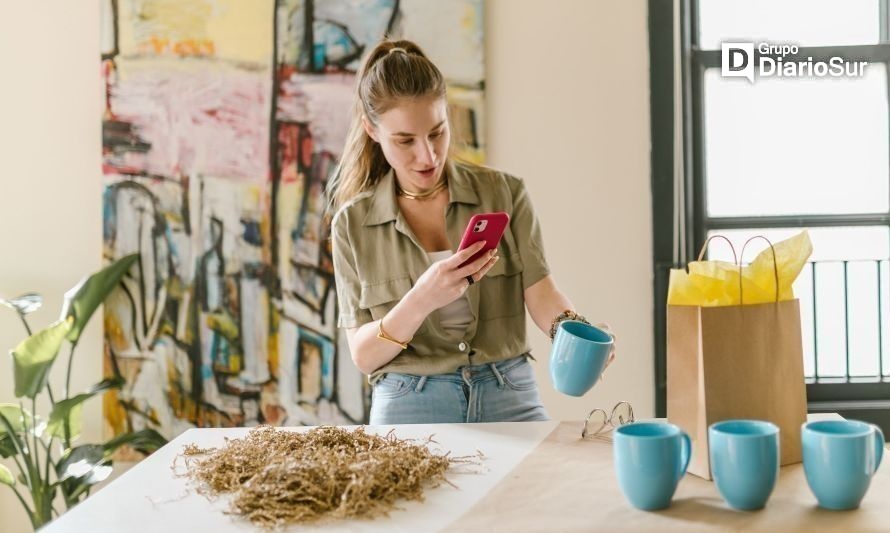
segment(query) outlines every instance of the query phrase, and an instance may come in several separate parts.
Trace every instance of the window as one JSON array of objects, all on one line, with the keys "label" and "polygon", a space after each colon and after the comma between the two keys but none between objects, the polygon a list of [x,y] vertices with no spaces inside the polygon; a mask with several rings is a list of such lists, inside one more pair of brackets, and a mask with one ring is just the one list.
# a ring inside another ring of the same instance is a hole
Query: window
[{"label": "window", "polygon": [[[778,241],[807,228],[815,251],[794,287],[801,304],[805,370],[811,411],[830,410],[890,425],[890,197],[890,37],[890,0],[679,0],[672,2],[649,0],[652,107],[656,345],[656,378],[664,378],[664,310],[668,269],[692,260],[707,237],[717,233],[728,236],[738,247],[754,234]],[[744,78],[721,76],[721,44],[725,42],[755,42],[754,64],[760,59],[757,42],[796,44],[797,53],[783,60],[827,59],[832,57],[869,62],[862,77],[756,77],[753,83]],[[716,240],[708,250],[710,258],[732,259],[728,250]],[[656,413],[664,415],[663,379],[658,384]],[[767,245],[754,240],[746,253],[746,263]]]}]

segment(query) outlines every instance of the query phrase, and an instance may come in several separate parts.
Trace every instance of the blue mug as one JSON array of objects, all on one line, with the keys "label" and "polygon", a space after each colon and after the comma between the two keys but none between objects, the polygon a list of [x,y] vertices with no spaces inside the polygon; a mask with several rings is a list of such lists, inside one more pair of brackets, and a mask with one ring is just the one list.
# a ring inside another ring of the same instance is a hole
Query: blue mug
[{"label": "blue mug", "polygon": [[598,328],[579,321],[568,320],[560,322],[552,344],[549,367],[552,381],[556,390],[568,395],[579,397],[589,391],[599,378],[607,362],[613,343],[611,335]]},{"label": "blue mug", "polygon": [[779,428],[770,422],[751,420],[729,420],[712,424],[709,428],[709,452],[711,473],[720,494],[731,507],[741,510],[756,510],[764,507],[774,488],[779,474],[780,456]]},{"label": "blue mug", "polygon": [[614,459],[619,486],[626,499],[636,508],[644,510],[656,510],[668,507],[675,492],[680,479],[685,475],[691,455],[691,442],[689,436],[677,426],[669,423],[638,422],[616,427],[613,439],[613,447]]},{"label": "blue mug", "polygon": [[833,510],[845,510],[857,508],[868,489],[871,479],[881,462],[885,442],[883,432],[875,425],[853,420],[830,420],[805,423],[802,427],[803,464],[808,485],[818,501],[820,507]]}]

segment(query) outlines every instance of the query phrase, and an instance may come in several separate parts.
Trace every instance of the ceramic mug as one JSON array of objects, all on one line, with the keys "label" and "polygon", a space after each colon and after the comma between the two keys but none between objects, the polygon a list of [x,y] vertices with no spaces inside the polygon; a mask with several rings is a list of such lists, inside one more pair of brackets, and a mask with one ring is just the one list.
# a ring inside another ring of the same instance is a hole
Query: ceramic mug
[{"label": "ceramic mug", "polygon": [[566,320],[559,323],[552,345],[549,365],[552,382],[556,390],[571,396],[582,396],[591,389],[600,377],[608,360],[613,344],[613,338],[602,329],[575,320]]},{"label": "ceramic mug", "polygon": [[688,434],[675,425],[667,423],[645,422],[636,422],[616,428],[613,439],[613,449],[616,472],[620,488],[625,497],[634,507],[644,510],[656,510],[668,507],[675,492],[680,479],[685,475],[691,455],[691,442]]},{"label": "ceramic mug", "polygon": [[779,475],[780,453],[779,428],[770,422],[753,420],[728,420],[712,424],[709,428],[709,452],[711,473],[720,494],[731,507],[742,510],[756,510],[764,507],[774,488]]},{"label": "ceramic mug", "polygon": [[844,510],[857,508],[868,489],[871,479],[881,462],[885,442],[883,433],[876,425],[853,420],[826,420],[806,423],[802,427],[803,463],[808,484],[821,507],[834,510]]}]

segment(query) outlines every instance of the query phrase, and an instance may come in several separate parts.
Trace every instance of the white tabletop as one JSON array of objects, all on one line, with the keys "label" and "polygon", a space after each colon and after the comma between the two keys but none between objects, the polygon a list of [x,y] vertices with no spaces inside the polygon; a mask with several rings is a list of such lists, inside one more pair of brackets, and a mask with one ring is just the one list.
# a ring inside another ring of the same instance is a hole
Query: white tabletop
[{"label": "white tabletop", "polygon": [[[225,437],[236,438],[246,435],[247,428],[195,429],[185,432],[42,530],[48,533],[75,532],[147,532],[252,531],[256,529],[248,521],[225,514],[226,500],[222,498],[212,502],[195,491],[186,478],[175,476],[171,467],[185,444],[193,443],[202,448],[223,446]],[[426,531],[442,529],[461,516],[496,485],[557,426],[558,422],[545,422],[472,424],[403,425],[395,427],[395,435],[401,438],[425,438],[433,434],[443,451],[451,451],[453,456],[473,455],[480,450],[485,456],[482,473],[449,473],[448,478],[458,489],[446,485],[425,491],[426,502],[401,502],[390,518],[370,521],[342,521],[319,529],[335,531]],[[368,432],[386,435],[394,426],[365,426]],[[293,431],[309,431],[310,427],[286,428]],[[183,463],[180,459],[178,471],[183,471]]]},{"label": "white tabletop", "polygon": [[[890,511],[885,510],[890,492],[890,468],[880,468],[860,510],[840,513],[819,509],[806,484],[801,464],[784,467],[766,510],[755,512],[732,511],[725,505],[712,483],[688,474],[680,483],[670,509],[648,513],[631,508],[620,494],[614,474],[611,444],[607,439],[580,439],[581,422],[537,422],[527,423],[367,426],[367,431],[383,435],[393,429],[399,438],[425,439],[433,434],[441,450],[460,456],[484,453],[481,472],[448,472],[448,478],[457,488],[445,484],[425,492],[426,502],[401,502],[390,517],[367,521],[342,521],[312,530],[345,531],[521,531],[660,530],[692,530],[829,531],[890,530]],[[172,469],[185,444],[193,443],[202,448],[223,446],[225,437],[236,438],[246,435],[248,428],[189,430],[42,530],[48,532],[222,532],[256,530],[247,520],[225,514],[227,498],[210,501],[197,493],[185,477],[177,476]],[[809,419],[840,418],[835,414],[810,414]],[[292,431],[308,431],[308,427],[286,428]],[[183,472],[184,464],[180,459],[178,472]]]}]

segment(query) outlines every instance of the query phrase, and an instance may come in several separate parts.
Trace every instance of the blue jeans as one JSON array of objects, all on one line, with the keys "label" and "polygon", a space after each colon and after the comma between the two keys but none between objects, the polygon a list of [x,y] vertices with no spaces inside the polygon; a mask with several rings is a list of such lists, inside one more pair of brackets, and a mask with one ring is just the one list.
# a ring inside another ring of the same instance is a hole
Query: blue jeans
[{"label": "blue jeans", "polygon": [[550,420],[540,401],[533,370],[526,355],[495,363],[465,366],[452,373],[427,376],[420,376],[397,373],[387,373],[375,383],[373,390],[370,417],[370,425],[380,425],[422,423],[504,422],[511,421],[535,421]]}]

